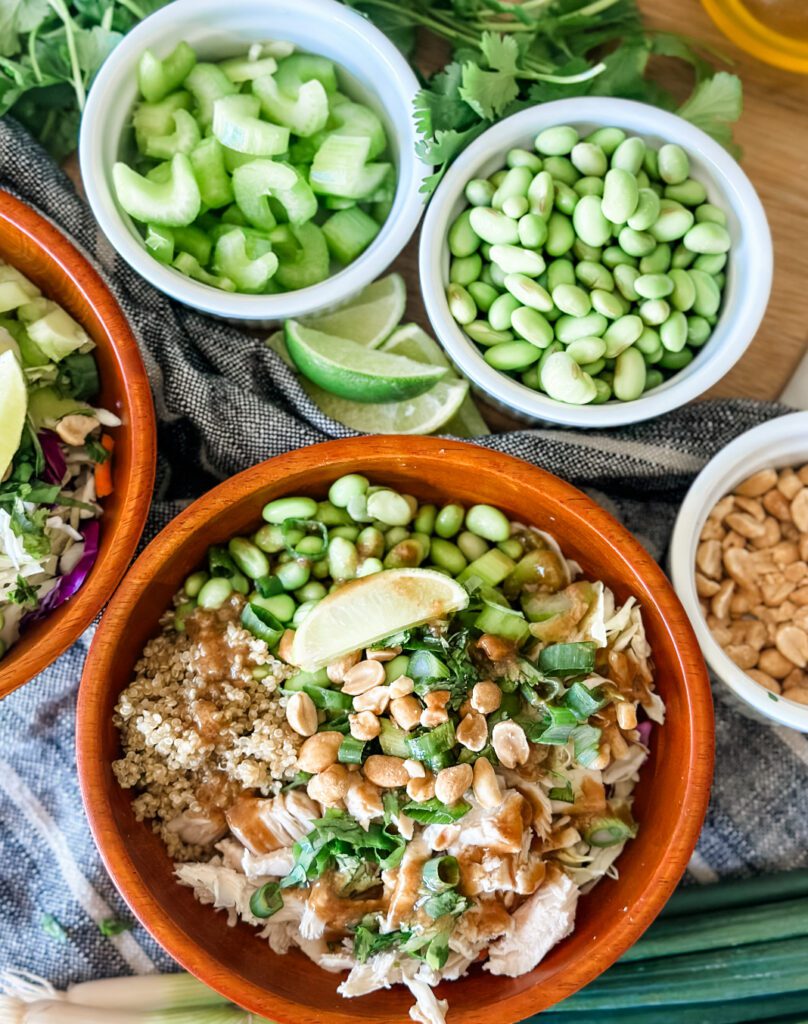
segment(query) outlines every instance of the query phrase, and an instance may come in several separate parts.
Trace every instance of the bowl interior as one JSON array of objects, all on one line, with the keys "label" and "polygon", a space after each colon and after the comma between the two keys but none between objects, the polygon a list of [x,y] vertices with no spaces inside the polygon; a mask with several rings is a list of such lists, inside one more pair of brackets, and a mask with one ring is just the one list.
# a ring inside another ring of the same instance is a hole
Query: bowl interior
[{"label": "bowl interior", "polygon": [[808,733],[808,707],[771,694],[753,680],[730,659],[714,638],[701,611],[695,585],[695,558],[701,532],[714,505],[738,484],[759,470],[769,467],[778,469],[808,463],[808,411],[774,419],[742,435],[711,461],[693,484],[680,513],[671,548],[671,567],[676,588],[694,625],[703,652],[711,668],[730,688],[737,698],[761,720],[774,720]]},{"label": "bowl interior", "polygon": [[49,616],[24,631],[19,640],[0,661],[0,697],[32,678],[76,640],[106,602],[133,557],[148,511],[155,471],[156,449],[154,414],[147,376],[134,337],[113,295],[88,261],[54,226],[8,193],[0,192],[0,259],[10,263],[37,284],[45,296],[63,306],[82,325],[95,342],[101,385],[97,405],[113,412],[123,421],[114,431],[113,494],[104,499],[99,556],[90,574],[78,593]]},{"label": "bowl interior", "polygon": [[[352,98],[371,107],[381,119],[387,132],[389,157],[396,167],[397,182],[393,207],[375,240],[353,263],[337,271],[325,282],[294,292],[294,307],[275,312],[278,318],[327,305],[319,297],[326,283],[334,294],[331,304],[346,297],[341,282],[352,283],[358,261],[377,268],[359,287],[373,279],[379,271],[378,259],[386,248],[385,236],[411,215],[424,169],[412,154],[415,138],[410,106],[418,83],[396,50],[365,18],[330,0],[304,0],[294,5],[276,5],[250,0],[227,6],[209,1],[180,0],[147,19],[118,48],[102,70],[95,95],[89,94],[87,122],[93,121],[92,139],[82,144],[82,166],[89,161],[93,178],[89,191],[105,231],[114,222],[125,226],[128,243],[120,249],[128,260],[133,251],[139,255],[138,269],[151,279],[159,270],[160,286],[168,289],[167,281],[200,300],[194,303],[212,312],[228,298],[225,292],[189,279],[173,268],[156,264],[133,220],[115,204],[111,175],[115,161],[129,158],[133,152],[131,113],[137,100],[136,69],[140,54],[149,46],[159,57],[168,54],[181,38],[190,44],[202,59],[217,60],[244,53],[251,44],[269,39],[289,41],[302,50],[330,58],[337,64],[342,90]],[[241,317],[262,315],[253,308],[271,301],[278,306],[286,293],[276,296],[236,296],[244,311],[227,310],[227,314]]]},{"label": "bowl interior", "polygon": [[712,765],[712,709],[705,668],[683,610],[654,559],[614,520],[577,490],[526,463],[473,446],[435,439],[365,438],[314,446],[254,467],[211,492],[175,520],[141,556],[111,604],[94,641],[82,681],[78,723],[79,768],[85,803],[97,842],[114,881],[141,920],[179,962],[242,1005],[280,1021],[330,1022],[406,1020],[410,995],[393,989],[346,1003],[335,992],[341,977],[324,973],[297,951],[279,959],[245,924],[229,930],[223,917],[196,903],[190,891],[175,884],[166,850],[147,826],[134,821],[129,794],[119,788],[109,767],[120,747],[111,719],[118,692],[129,682],[134,663],[145,641],[157,631],[157,619],[186,574],[200,562],[208,545],[256,526],[264,502],[282,494],[301,493],[322,497],[335,477],[355,471],[432,501],[491,502],[515,518],[553,532],[568,555],[613,588],[620,601],[634,593],[641,601],[657,667],[657,684],[668,710],[668,725],[654,732],[651,758],[643,770],[635,805],[641,833],[620,858],[620,881],[603,880],[592,895],[582,898],[575,932],[532,973],[516,979],[494,978],[478,969],[462,981],[444,985],[438,994],[450,1000],[452,1021],[467,1024],[514,1021],[545,1008],[580,987],[615,960],[654,918],[683,872],[698,833],[706,806]]},{"label": "bowl interior", "polygon": [[[751,341],[764,310],[771,279],[771,243],[759,199],[737,163],[713,140],[680,118],[644,104],[629,101],[591,98],[544,104],[508,118],[484,134],[454,164],[439,187],[437,200],[431,204],[423,232],[421,271],[425,286],[428,313],[441,340],[477,389],[500,406],[532,417],[541,416],[578,426],[606,426],[643,419],[682,404],[725,374]],[[581,136],[606,125],[619,127],[657,148],[668,141],[681,144],[690,157],[691,175],[706,186],[708,201],[724,209],[732,241],[720,311],[713,333],[688,366],[635,401],[626,404],[613,400],[596,407],[567,406],[489,367],[481,351],[452,319],[444,293],[449,281],[450,254],[446,240],[449,227],[467,205],[462,189],[470,178],[487,177],[504,166],[507,149],[517,146],[533,150],[535,135],[545,127],[566,122],[577,128]],[[687,394],[671,399],[670,392],[707,375],[712,379]]]}]

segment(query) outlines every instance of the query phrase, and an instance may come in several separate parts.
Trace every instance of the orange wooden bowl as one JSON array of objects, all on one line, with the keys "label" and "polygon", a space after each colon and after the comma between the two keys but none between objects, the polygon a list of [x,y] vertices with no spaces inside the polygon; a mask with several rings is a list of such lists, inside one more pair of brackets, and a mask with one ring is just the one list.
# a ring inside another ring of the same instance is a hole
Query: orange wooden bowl
[{"label": "orange wooden bowl", "polygon": [[431,501],[490,502],[516,519],[552,531],[567,555],[579,561],[588,575],[605,581],[622,601],[634,594],[640,600],[656,664],[657,686],[667,705],[667,725],[653,730],[651,758],[643,769],[635,806],[641,831],[619,859],[620,879],[603,881],[580,901],[576,930],[531,973],[515,979],[495,978],[476,967],[466,979],[442,985],[438,996],[450,999],[450,1024],[507,1024],[547,1008],[594,979],[632,944],[657,915],[683,873],[699,833],[707,805],[713,764],[712,702],[706,669],[687,617],[667,579],[652,558],[616,520],[571,485],[520,460],[468,444],[440,439],[386,436],[331,441],[263,462],[218,486],[179,515],[141,554],[112,600],[97,631],[84,670],[78,704],[78,766],[84,801],[93,833],[111,877],[139,920],[181,965],[240,1006],[287,1024],[353,1024],[357,1021],[405,1022],[412,999],[403,987],[348,1001],[335,994],[341,976],[323,972],[297,950],[280,958],[244,923],[229,929],[224,916],[196,902],[190,890],[176,883],[165,848],[147,824],[137,822],[131,808],[132,794],[119,788],[109,767],[121,749],[111,718],[118,694],[128,683],[143,644],[158,632],[158,619],[187,574],[201,564],[208,546],[257,527],[263,504],[277,496],[301,493],[323,498],[332,480],[354,471]]},{"label": "orange wooden bowl", "polygon": [[133,557],[149,510],[156,463],[156,427],[148,380],[135,338],[114,296],[92,265],[59,230],[28,206],[6,192],[0,190],[0,257],[35,282],[45,297],[62,305],[86,330],[95,343],[102,389],[96,403],[120,416],[122,425],[114,430],[113,494],[103,500],[99,553],[93,569],[78,592],[49,616],[27,628],[0,662],[0,699],[33,678],[68,648],[92,622],[111,595]]}]

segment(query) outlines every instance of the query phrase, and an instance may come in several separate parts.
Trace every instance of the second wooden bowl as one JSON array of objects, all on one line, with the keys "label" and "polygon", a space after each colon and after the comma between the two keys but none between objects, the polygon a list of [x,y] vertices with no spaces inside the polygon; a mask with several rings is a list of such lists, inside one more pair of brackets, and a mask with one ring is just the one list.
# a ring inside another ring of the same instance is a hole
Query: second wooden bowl
[{"label": "second wooden bowl", "polygon": [[323,497],[332,480],[352,471],[432,501],[489,502],[514,518],[551,532],[590,577],[603,580],[622,602],[633,594],[640,601],[655,661],[657,686],[667,706],[667,724],[654,730],[651,758],[642,770],[635,808],[641,831],[619,859],[619,880],[606,879],[580,901],[575,931],[531,973],[517,978],[496,978],[475,968],[466,979],[442,985],[437,994],[449,1000],[451,1024],[508,1024],[540,1011],[573,993],[609,966],[636,940],[661,909],[686,867],[706,811],[713,762],[712,705],[707,673],[687,617],[661,569],[624,528],[580,491],[528,463],[475,446],[434,438],[392,437],[353,438],[304,448],[253,467],[215,488],[176,518],[141,554],[107,609],[92,646],[81,683],[78,712],[78,766],[84,801],[93,832],[110,875],[139,920],[180,964],[242,1007],[287,1024],[355,1024],[356,1020],[390,1024],[408,1021],[409,993],[401,987],[348,1001],[335,994],[341,976],[324,972],[296,950],[280,958],[244,923],[229,929],[225,916],[197,903],[189,889],[178,886],[165,847],[147,824],[135,821],[130,794],[118,787],[110,766],[119,753],[118,735],[112,723],[113,708],[147,639],[159,632],[158,619],[187,574],[201,563],[208,546],[256,527],[265,502],[279,496],[300,493]]}]

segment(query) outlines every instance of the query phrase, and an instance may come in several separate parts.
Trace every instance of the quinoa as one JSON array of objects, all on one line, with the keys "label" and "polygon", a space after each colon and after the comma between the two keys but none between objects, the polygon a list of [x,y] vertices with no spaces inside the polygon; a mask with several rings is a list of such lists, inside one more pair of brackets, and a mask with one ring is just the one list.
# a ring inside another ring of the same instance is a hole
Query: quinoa
[{"label": "quinoa", "polygon": [[289,727],[285,715],[286,699],[278,689],[294,670],[271,655],[265,642],[254,637],[239,624],[244,598],[235,594],[217,612],[196,608],[185,620],[185,628],[178,632],[173,612],[161,619],[162,633],[146,644],[131,683],[121,694],[112,719],[120,731],[123,756],[113,763],[113,771],[121,787],[138,790],[132,805],[138,820],[150,819],[174,860],[198,859],[209,853],[214,834],[195,842],[189,818],[208,824],[208,833],[224,822],[224,810],[244,790],[273,796],[294,773],[301,738]]}]

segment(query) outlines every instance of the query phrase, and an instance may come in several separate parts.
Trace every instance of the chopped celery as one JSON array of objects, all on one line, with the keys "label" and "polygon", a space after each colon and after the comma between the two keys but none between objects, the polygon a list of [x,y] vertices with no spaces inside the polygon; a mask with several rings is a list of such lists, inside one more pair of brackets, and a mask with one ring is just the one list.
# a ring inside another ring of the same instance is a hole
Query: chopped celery
[{"label": "chopped celery", "polygon": [[172,229],[160,225],[148,224],[144,243],[147,249],[156,259],[163,263],[169,264],[173,261],[175,244]]},{"label": "chopped celery", "polygon": [[192,93],[196,103],[196,111],[197,119],[203,127],[210,125],[213,119],[213,111],[215,101],[224,97],[237,94],[238,88],[217,65],[209,63],[197,63],[186,79],[184,85]]},{"label": "chopped celery", "polygon": [[196,64],[196,56],[192,48],[183,40],[165,59],[158,59],[149,48],[143,52],[138,65],[138,83],[141,94],[150,103],[158,102],[180,86]]},{"label": "chopped celery", "polygon": [[385,150],[387,144],[387,140],[384,128],[378,116],[366,106],[352,101],[346,98],[341,98],[336,102],[332,104],[330,123],[338,134],[367,137],[370,142],[367,160],[373,160]]},{"label": "chopped celery", "polygon": [[224,149],[216,138],[209,137],[202,140],[191,152],[189,156],[195,177],[199,187],[202,201],[208,208],[218,209],[234,202],[234,195],[231,181],[226,169],[224,157]]},{"label": "chopped celery", "polygon": [[61,307],[56,306],[28,324],[27,331],[30,338],[49,359],[58,362],[90,341],[84,329]]},{"label": "chopped celery", "polygon": [[173,116],[176,111],[180,109],[188,110],[191,105],[192,98],[189,92],[179,91],[169,95],[159,102],[154,104],[145,102],[137,104],[133,116],[133,126],[138,150],[144,154],[148,139],[154,136],[164,136],[170,134],[175,127]]},{"label": "chopped celery", "polygon": [[189,154],[197,145],[200,141],[201,135],[197,122],[187,110],[180,108],[171,115],[176,130],[170,134],[149,136],[145,141],[145,156],[161,160],[169,160],[177,153]]},{"label": "chopped celery", "polygon": [[207,264],[210,258],[213,246],[211,241],[205,232],[195,225],[180,226],[173,229],[173,235],[176,249],[190,254],[202,265]]},{"label": "chopped celery", "polygon": [[498,585],[515,568],[515,562],[502,552],[497,549],[493,548],[467,566],[457,578],[459,583],[466,583],[475,578],[492,587]]},{"label": "chopped celery", "polygon": [[389,718],[381,718],[380,722],[381,730],[379,737],[379,743],[383,752],[388,755],[406,759],[411,756],[407,734],[393,723]]},{"label": "chopped celery", "polygon": [[367,214],[357,207],[337,211],[324,223],[322,228],[330,252],[336,259],[345,264],[350,263],[369,246],[380,230],[380,225]]},{"label": "chopped celery", "polygon": [[329,274],[329,256],[325,238],[321,229],[312,222],[299,225],[284,225],[285,230],[290,231],[297,245],[297,253],[293,258],[282,259],[274,278],[284,289],[293,290],[308,287],[325,279]]},{"label": "chopped celery", "polygon": [[140,222],[172,227],[190,225],[200,212],[201,200],[200,192],[188,157],[183,154],[176,154],[171,161],[171,176],[167,182],[161,183],[150,181],[122,163],[116,163],[113,168],[113,181],[118,202],[129,215]]},{"label": "chopped celery", "polygon": [[377,189],[386,177],[391,165],[384,163],[367,163],[371,140],[365,137],[336,134],[328,135],[317,152],[311,165],[310,182],[315,192],[348,198],[364,199]]},{"label": "chopped celery", "polygon": [[521,644],[529,635],[529,624],[519,613],[505,606],[497,607],[489,604],[485,604],[474,622],[475,627],[483,632],[511,640],[517,644]]},{"label": "chopped celery", "polygon": [[289,128],[292,132],[301,137],[309,137],[321,131],[325,128],[329,116],[328,99],[325,89],[321,83],[314,79],[301,85],[295,95],[289,96],[280,89],[276,80],[271,76],[255,79],[253,86],[254,94],[259,97],[264,113],[274,121]]},{"label": "chopped celery", "polygon": [[272,74],[277,70],[277,61],[272,57],[267,57],[262,59],[252,60],[248,58],[233,58],[220,62],[218,66],[232,82],[239,84]]},{"label": "chopped celery", "polygon": [[154,166],[148,170],[145,176],[149,181],[160,183],[165,183],[169,181],[171,177],[171,165],[170,161],[165,161]]},{"label": "chopped celery", "polygon": [[192,255],[181,251],[175,258],[172,265],[182,273],[202,283],[227,291],[236,291],[235,284],[228,278],[218,276],[208,273]]},{"label": "chopped celery", "polygon": [[268,230],[274,227],[276,222],[268,203],[268,197],[273,197],[282,207],[291,224],[302,224],[311,219],[317,211],[317,201],[307,182],[291,165],[271,160],[254,160],[236,170],[233,175],[233,185],[237,204],[249,221],[256,227]]},{"label": "chopped celery", "polygon": [[232,175],[235,170],[245,164],[250,162],[256,158],[252,155],[238,152],[225,146],[222,147],[225,167],[227,172]]},{"label": "chopped celery", "polygon": [[223,96],[213,103],[213,135],[224,145],[231,149],[256,156],[273,156],[286,152],[289,144],[289,129],[259,119],[260,103],[257,97],[245,95]]},{"label": "chopped celery", "polygon": [[279,61],[276,76],[277,84],[287,95],[294,96],[302,84],[314,80],[318,81],[328,94],[336,94],[338,85],[335,66],[332,60],[318,55],[298,53],[287,57]]},{"label": "chopped celery", "polygon": [[357,206],[357,200],[353,199],[348,199],[330,195],[324,197],[322,204],[326,209],[336,211],[350,209]]},{"label": "chopped celery", "polygon": [[247,293],[257,293],[262,291],[270,277],[278,270],[278,258],[271,250],[253,260],[248,256],[246,237],[243,230],[235,226],[220,237],[216,245],[214,265],[214,269],[234,282],[238,290]]}]

